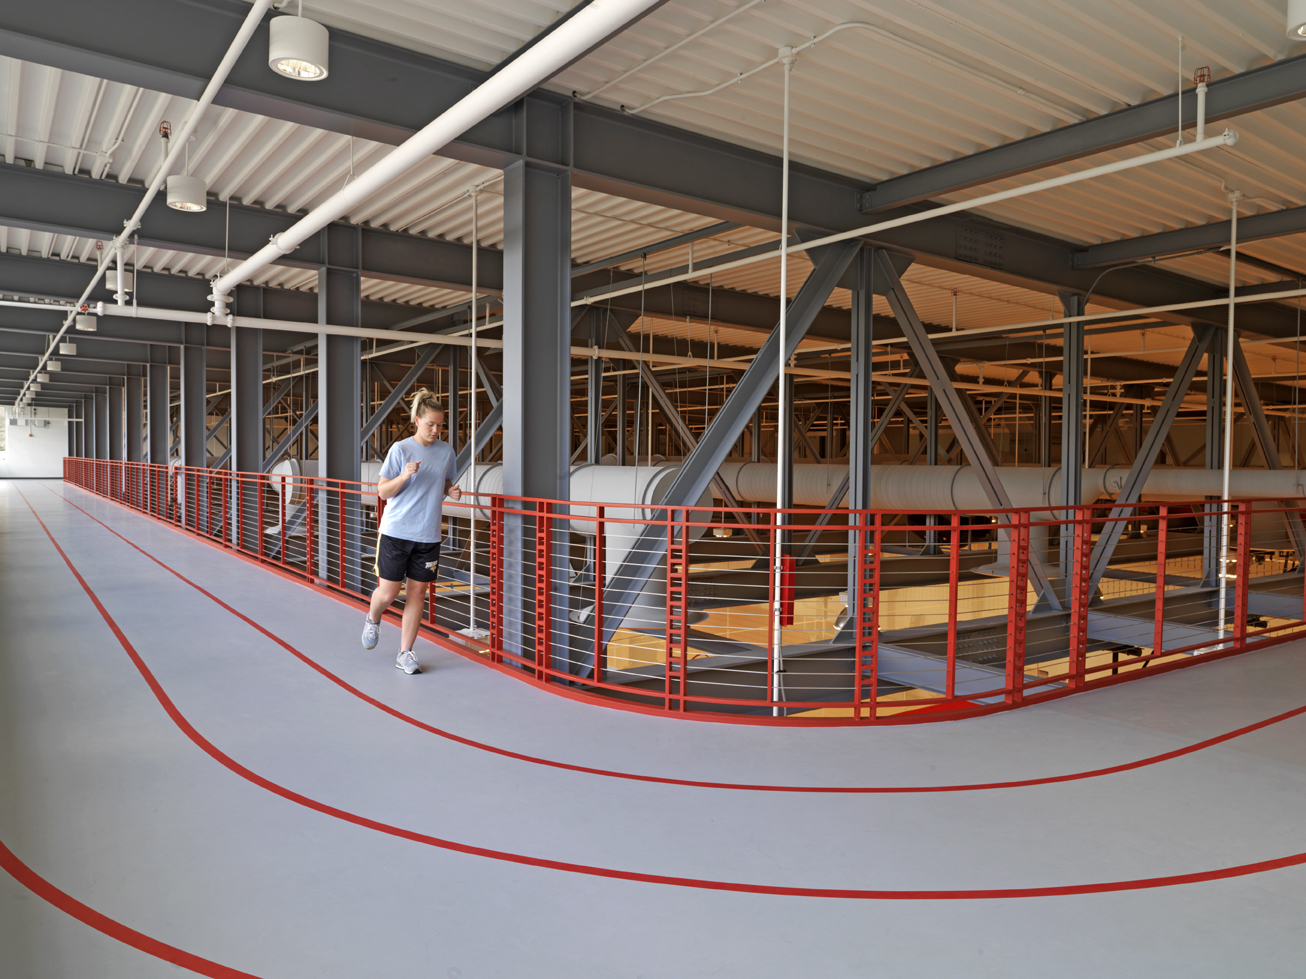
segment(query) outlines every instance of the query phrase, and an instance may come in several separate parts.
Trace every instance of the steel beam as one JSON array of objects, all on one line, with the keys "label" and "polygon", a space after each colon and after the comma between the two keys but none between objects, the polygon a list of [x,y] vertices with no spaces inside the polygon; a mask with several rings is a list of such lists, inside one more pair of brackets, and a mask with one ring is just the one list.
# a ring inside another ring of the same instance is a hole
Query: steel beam
[{"label": "steel beam", "polygon": [[1116,499],[1116,503],[1093,548],[1090,558],[1090,574],[1089,593],[1094,593],[1113,556],[1116,545],[1126,529],[1125,517],[1130,516],[1141,497],[1145,483],[1164,444],[1165,437],[1179,411],[1203,356],[1219,332],[1205,325],[1196,325],[1187,349],[1175,371],[1174,377],[1155,415],[1136,457]]},{"label": "steel beam", "polygon": [[[1093,245],[1073,257],[1074,268],[1095,268],[1152,257],[1161,257],[1205,249],[1216,249],[1229,244],[1231,231],[1229,220]],[[1297,234],[1306,231],[1306,207],[1292,207],[1239,218],[1238,227],[1239,246],[1251,242]]]},{"label": "steel beam", "polygon": [[108,459],[120,461],[125,460],[125,417],[124,388],[118,384],[112,384],[107,387],[108,407]]},{"label": "steel beam", "polygon": [[[815,264],[804,285],[792,301],[787,314],[786,349],[780,350],[778,326],[770,335],[707,428],[703,438],[683,462],[662,503],[669,508],[693,506],[708,487],[744,427],[752,419],[778,375],[780,363],[792,357],[807,330],[862,245],[853,241],[829,246],[813,256]],[[605,596],[604,644],[608,643],[664,555],[667,542],[664,528],[651,525],[644,529],[619,568],[610,577]]]},{"label": "steel beam", "polygon": [[266,473],[270,471],[290,449],[316,419],[318,412],[318,402],[314,401],[306,408],[304,412],[287,433],[272,449],[264,461],[261,470]]},{"label": "steel beam", "polygon": [[[854,259],[854,286],[852,292],[850,371],[849,459],[847,486],[849,507],[853,509],[869,509],[870,485],[872,460],[879,427],[874,423],[874,384],[871,379],[874,329],[874,276],[873,249],[863,246]],[[900,405],[908,386],[903,385],[894,396]],[[883,415],[881,421],[888,424]]]},{"label": "steel beam", "polygon": [[682,234],[657,242],[572,268],[571,275],[575,277],[628,262],[638,258],[682,246],[739,228],[740,224],[726,221],[712,224],[704,228]]},{"label": "steel beam", "polygon": [[[882,181],[864,195],[863,209],[875,210],[904,205],[1117,148],[1173,134],[1176,126],[1176,98],[1168,95],[966,156]],[[1208,84],[1206,119],[1208,124],[1306,97],[1306,58],[1301,56],[1282,60]],[[1193,125],[1196,114],[1196,100],[1190,91],[1183,105],[1185,126]]]},{"label": "steel beam", "polygon": [[[889,303],[910,344],[915,360],[946,413],[955,437],[979,478],[982,488],[995,509],[1012,509],[1012,503],[985,444],[984,433],[974,412],[974,405],[954,386],[949,370],[933,346],[903,286],[893,263],[883,251],[875,253],[876,277],[884,283]],[[1041,555],[1031,548],[1029,558],[1029,577],[1039,596],[1056,609],[1061,603],[1053,590]]]},{"label": "steel beam", "polygon": [[108,387],[96,392],[94,396],[95,403],[96,439],[95,447],[96,451],[95,457],[102,460],[111,459],[111,444],[110,439],[111,425],[109,415],[109,404]]}]

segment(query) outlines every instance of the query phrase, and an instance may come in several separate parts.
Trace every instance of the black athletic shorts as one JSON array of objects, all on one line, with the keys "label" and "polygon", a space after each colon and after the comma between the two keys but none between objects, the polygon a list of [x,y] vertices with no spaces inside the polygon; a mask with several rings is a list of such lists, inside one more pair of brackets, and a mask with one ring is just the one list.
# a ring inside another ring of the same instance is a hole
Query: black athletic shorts
[{"label": "black athletic shorts", "polygon": [[440,548],[439,542],[427,543],[395,538],[382,534],[378,541],[377,566],[380,579],[402,583],[406,578],[422,582],[432,582],[437,577]]}]

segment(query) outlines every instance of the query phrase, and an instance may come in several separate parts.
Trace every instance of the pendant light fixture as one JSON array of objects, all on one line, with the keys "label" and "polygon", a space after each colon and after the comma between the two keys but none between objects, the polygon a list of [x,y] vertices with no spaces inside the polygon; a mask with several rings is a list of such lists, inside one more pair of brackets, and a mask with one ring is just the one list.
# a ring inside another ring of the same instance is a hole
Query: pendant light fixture
[{"label": "pendant light fixture", "polygon": [[182,174],[172,174],[167,179],[167,207],[179,210],[193,212],[204,212],[207,208],[207,185],[203,179],[189,174],[189,148],[187,144],[185,169]]},{"label": "pendant light fixture", "polygon": [[282,15],[270,20],[269,65],[274,71],[286,77],[304,81],[319,81],[327,78],[329,67],[329,32],[325,26],[302,16],[302,0],[299,1],[298,16]]},{"label": "pendant light fixture", "polygon": [[47,369],[52,372],[61,372],[61,362],[57,360],[48,360],[46,364]]},{"label": "pendant light fixture", "polygon": [[77,356],[77,347],[75,342],[61,342],[59,345],[59,352],[61,356]]},{"label": "pendant light fixture", "polygon": [[75,329],[79,331],[88,332],[96,332],[98,328],[97,316],[85,314],[75,316]]},{"label": "pendant light fixture", "polygon": [[1289,38],[1298,41],[1306,40],[1306,0],[1288,0],[1287,7],[1287,22],[1286,33]]},{"label": "pendant light fixture", "polygon": [[49,382],[49,373],[37,373],[37,381],[42,383]]}]

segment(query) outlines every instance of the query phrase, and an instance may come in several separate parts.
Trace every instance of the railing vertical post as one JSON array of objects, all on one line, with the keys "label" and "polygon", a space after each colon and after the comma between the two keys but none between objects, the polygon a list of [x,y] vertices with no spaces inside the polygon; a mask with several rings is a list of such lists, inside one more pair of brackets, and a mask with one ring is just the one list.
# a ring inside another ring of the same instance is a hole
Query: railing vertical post
[{"label": "railing vertical post", "polygon": [[551,602],[552,554],[552,518],[553,504],[547,501],[536,501],[535,576],[535,675],[537,680],[548,683],[551,664],[552,613]]},{"label": "railing vertical post", "polygon": [[[877,512],[874,517],[871,548],[862,548],[862,560],[864,567],[862,578],[863,588],[867,594],[857,596],[859,607],[865,606],[869,608],[869,622],[864,621],[863,631],[869,631],[870,644],[869,661],[869,672],[871,683],[868,717],[874,722],[878,715],[878,646],[880,599],[881,556],[883,532],[883,513]],[[870,567],[869,581],[865,572],[865,565]]]},{"label": "railing vertical post", "polygon": [[853,564],[853,573],[847,601],[846,612],[852,625],[854,641],[853,658],[853,721],[861,721],[864,686],[863,677],[863,657],[865,653],[864,632],[864,564],[863,555],[866,548],[866,514],[862,512],[849,513],[849,522],[853,529],[853,545],[849,556]]},{"label": "railing vertical post", "polygon": [[264,532],[265,510],[265,496],[267,481],[267,476],[261,473],[256,476],[255,486],[256,498],[256,506],[255,529],[257,536],[257,553],[260,560],[265,559],[265,543]]},{"label": "railing vertical post", "polygon": [[1089,562],[1091,552],[1092,508],[1079,507],[1069,511],[1073,515],[1071,526],[1062,530],[1073,535],[1073,542],[1070,588],[1070,641],[1068,653],[1067,676],[1070,687],[1074,689],[1083,688],[1085,681],[1086,657],[1090,575]]},{"label": "railing vertical post", "polygon": [[775,649],[777,624],[775,612],[777,599],[777,581],[773,570],[776,566],[779,532],[779,512],[774,510],[770,514],[768,569],[767,574],[767,602],[766,606],[767,624],[767,651],[765,683],[765,703],[773,709],[776,702],[773,694],[776,665],[775,660]]},{"label": "railing vertical post", "polygon": [[1240,645],[1244,644],[1247,638],[1248,600],[1250,573],[1250,549],[1253,502],[1238,503],[1238,533],[1234,588],[1235,595],[1234,612],[1234,634],[1236,642]]},{"label": "railing vertical post", "polygon": [[950,701],[955,698],[956,661],[957,647],[959,582],[960,572],[960,513],[954,512],[951,517],[948,595],[948,621],[946,683],[945,698]]},{"label": "railing vertical post", "polygon": [[1165,503],[1159,506],[1158,515],[1156,585],[1154,615],[1153,657],[1159,656],[1163,652],[1164,634],[1164,623],[1167,553],[1169,509]]},{"label": "railing vertical post", "polygon": [[[338,536],[337,540],[339,583],[342,590],[347,589],[347,557],[348,553],[346,529],[346,488],[343,482],[337,482],[335,488],[338,517]],[[434,601],[429,599],[431,590],[428,585],[427,592],[432,610],[431,621],[434,622]]]},{"label": "railing vertical post", "polygon": [[666,574],[666,634],[664,676],[664,708],[671,711],[673,699],[679,711],[685,711],[688,688],[688,647],[689,593],[687,520],[686,511],[682,510],[677,521],[675,510],[668,510],[666,520],[667,541]]},{"label": "railing vertical post", "polygon": [[306,493],[307,518],[306,541],[306,573],[310,582],[316,583],[317,579],[316,570],[316,519],[317,502],[315,488],[315,480],[312,476],[305,479]]},{"label": "railing vertical post", "polygon": [[286,526],[286,508],[287,504],[286,497],[287,492],[285,475],[280,475],[279,509],[279,534],[280,538],[278,555],[280,561],[284,566],[287,562],[286,545],[287,541]]},{"label": "railing vertical post", "polygon": [[504,561],[503,549],[504,545],[504,499],[495,495],[490,502],[489,557],[489,643],[492,662],[501,663],[503,658],[503,614],[502,610]]},{"label": "railing vertical post", "polygon": [[605,507],[600,505],[596,507],[596,521],[593,565],[594,599],[591,617],[594,631],[594,680],[599,683],[604,682],[606,669],[606,650],[603,640],[604,597],[606,570],[605,517]]},{"label": "railing vertical post", "polygon": [[1007,514],[1011,528],[1009,594],[1007,634],[1006,704],[1018,705],[1023,701],[1025,644],[1026,634],[1029,540],[1029,513]]}]

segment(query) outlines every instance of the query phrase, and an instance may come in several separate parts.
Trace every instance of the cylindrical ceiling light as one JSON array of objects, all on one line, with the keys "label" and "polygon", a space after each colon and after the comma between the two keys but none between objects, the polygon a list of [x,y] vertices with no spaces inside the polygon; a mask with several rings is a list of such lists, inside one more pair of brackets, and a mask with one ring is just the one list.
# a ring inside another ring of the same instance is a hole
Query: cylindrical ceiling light
[{"label": "cylindrical ceiling light", "polygon": [[77,345],[73,342],[61,342],[59,345],[59,353],[64,356],[77,356]]},{"label": "cylindrical ceiling light", "polygon": [[[118,278],[119,274],[116,269],[112,269],[106,272],[105,283],[107,289],[114,292],[118,292]],[[134,273],[125,270],[122,274],[124,292],[131,292],[134,285]]]},{"label": "cylindrical ceiling light", "polygon": [[1306,0],[1288,0],[1287,7],[1287,21],[1286,32],[1288,37],[1294,40],[1306,40]]},{"label": "cylindrical ceiling light", "polygon": [[325,79],[328,74],[329,33],[326,27],[314,21],[298,16],[282,15],[270,20],[269,66],[282,76],[305,81],[317,81]]},{"label": "cylindrical ceiling light", "polygon": [[75,316],[75,329],[79,331],[88,332],[96,332],[98,328],[98,321],[96,316],[83,314]]},{"label": "cylindrical ceiling light", "polygon": [[167,205],[171,208],[185,211],[200,212],[207,210],[207,187],[204,180],[196,176],[188,174],[173,174],[167,178]]},{"label": "cylindrical ceiling light", "polygon": [[47,370],[53,372],[57,372],[61,371],[61,362],[57,360],[48,360],[46,364]]},{"label": "cylindrical ceiling light", "polygon": [[36,380],[43,383],[49,381],[49,373],[38,373],[36,376]]},{"label": "cylindrical ceiling light", "polygon": [[29,391],[37,391],[41,390],[42,386],[40,382],[32,382],[29,386]]}]

